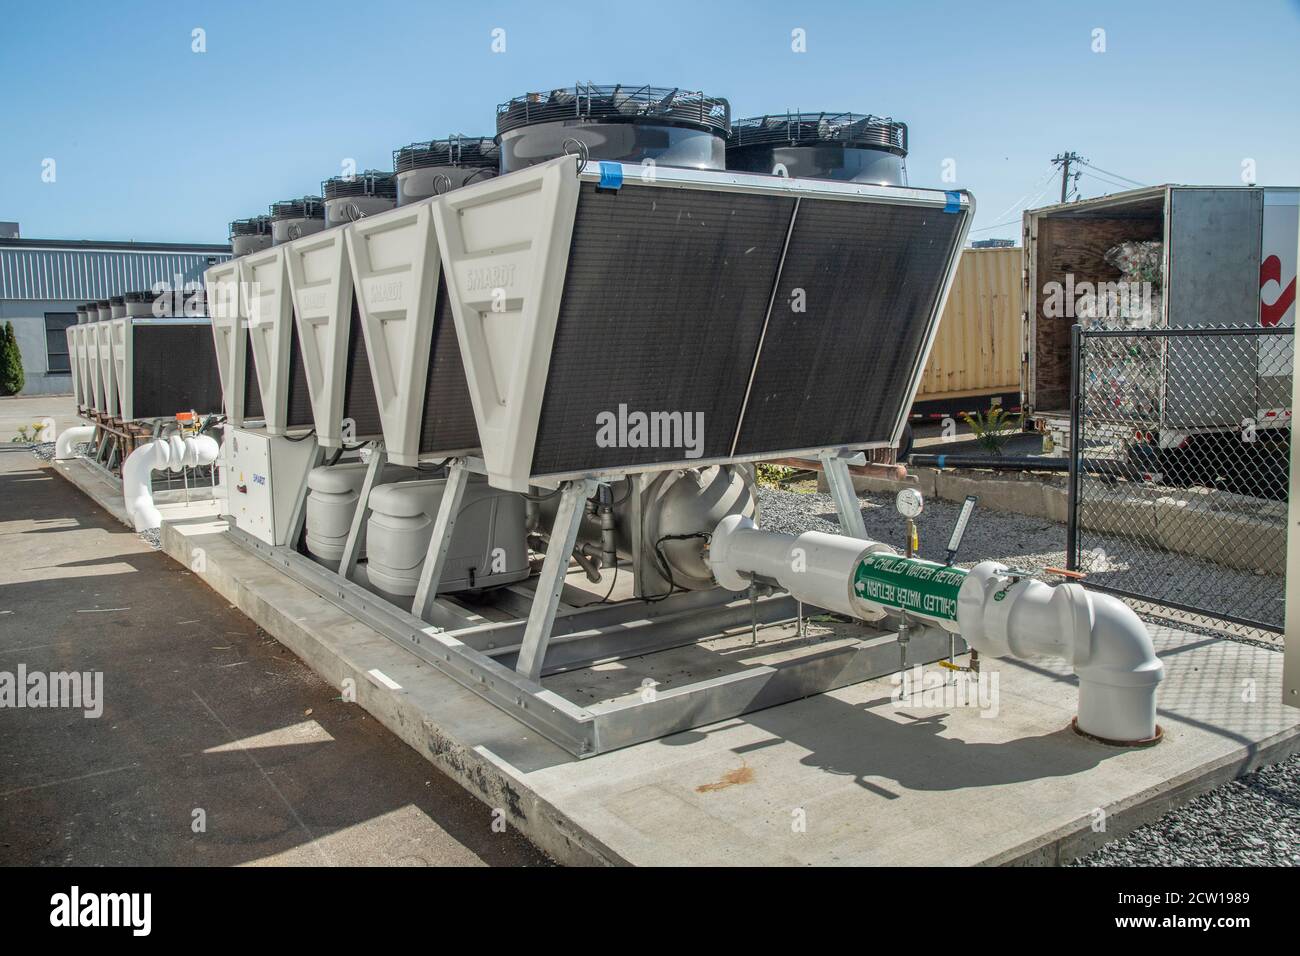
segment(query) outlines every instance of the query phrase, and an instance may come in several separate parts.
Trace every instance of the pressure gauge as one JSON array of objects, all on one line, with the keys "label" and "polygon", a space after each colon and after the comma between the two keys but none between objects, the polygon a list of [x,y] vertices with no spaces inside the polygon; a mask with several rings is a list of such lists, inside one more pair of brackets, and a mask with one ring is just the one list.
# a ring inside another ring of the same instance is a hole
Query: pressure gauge
[{"label": "pressure gauge", "polygon": [[923,497],[919,490],[914,488],[906,488],[898,492],[895,501],[897,511],[903,516],[910,519],[919,516],[923,509]]}]

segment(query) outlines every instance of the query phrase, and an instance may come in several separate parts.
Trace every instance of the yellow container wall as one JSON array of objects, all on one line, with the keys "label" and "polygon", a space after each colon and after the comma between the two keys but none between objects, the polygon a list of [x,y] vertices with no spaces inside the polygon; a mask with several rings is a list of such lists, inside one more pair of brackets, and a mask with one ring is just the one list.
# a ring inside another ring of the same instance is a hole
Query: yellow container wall
[{"label": "yellow container wall", "polygon": [[1022,307],[1021,275],[1022,248],[965,249],[916,397],[917,402],[958,395],[1018,391],[1020,384],[1020,331]]}]

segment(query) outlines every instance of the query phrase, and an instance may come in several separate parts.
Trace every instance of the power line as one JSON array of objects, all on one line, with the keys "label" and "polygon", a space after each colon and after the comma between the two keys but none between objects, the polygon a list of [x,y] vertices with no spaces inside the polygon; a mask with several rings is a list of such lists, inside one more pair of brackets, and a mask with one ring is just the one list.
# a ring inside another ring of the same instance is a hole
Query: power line
[{"label": "power line", "polygon": [[1100,176],[1092,172],[1085,172],[1084,175],[1087,175],[1090,179],[1109,187],[1124,189],[1129,188],[1126,184]]},{"label": "power line", "polygon": [[[1045,179],[1040,183],[1038,192],[1026,201],[1027,194],[1002,213],[1003,216],[1015,209],[1020,209],[1033,204],[1045,193],[1050,186],[1050,181],[1055,177],[1055,170],[1051,170]],[[1020,221],[1019,219],[1008,219],[989,226],[971,230],[972,233],[984,232]]]},{"label": "power line", "polygon": [[1021,221],[1018,219],[1011,219],[988,226],[970,230],[971,233],[978,233],[994,229]]},{"label": "power line", "polygon": [[1146,184],[1121,175],[1112,173],[1100,168],[1089,162],[1082,159],[1078,161],[1083,165],[1093,170],[1134,186],[1141,187],[1145,186]]},{"label": "power line", "polygon": [[1113,180],[1108,179],[1090,171],[1083,174],[1112,190],[1126,191],[1132,188],[1128,184]]},{"label": "power line", "polygon": [[[1030,194],[1027,190],[1027,193],[994,218],[1001,219],[1013,211],[1023,208]],[[1030,189],[1038,188],[1039,190],[1034,199],[1042,195],[1043,188],[1055,175],[1055,169],[1048,172],[1045,178]],[[1028,200],[1031,202],[1035,200]]]}]

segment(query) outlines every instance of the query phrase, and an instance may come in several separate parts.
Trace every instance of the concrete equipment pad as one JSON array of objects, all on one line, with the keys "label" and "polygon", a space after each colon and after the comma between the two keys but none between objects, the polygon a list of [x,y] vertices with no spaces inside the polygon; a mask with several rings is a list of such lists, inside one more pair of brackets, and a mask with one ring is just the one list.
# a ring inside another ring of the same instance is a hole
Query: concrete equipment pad
[{"label": "concrete equipment pad", "polygon": [[[996,708],[957,707],[944,700],[897,706],[890,679],[870,681],[580,762],[221,535],[221,521],[166,522],[162,547],[338,687],[354,687],[358,703],[446,773],[454,777],[559,861],[574,863],[693,864],[976,864],[1065,862],[1131,830],[1191,796],[1300,749],[1300,712],[1280,704],[1282,655],[1267,648],[1164,629],[1154,635],[1168,672],[1158,700],[1165,740],[1153,748],[1121,750],[1090,741],[1069,730],[1078,690],[1066,666],[986,659],[983,671],[997,682]],[[645,661],[602,666],[638,671]]]}]

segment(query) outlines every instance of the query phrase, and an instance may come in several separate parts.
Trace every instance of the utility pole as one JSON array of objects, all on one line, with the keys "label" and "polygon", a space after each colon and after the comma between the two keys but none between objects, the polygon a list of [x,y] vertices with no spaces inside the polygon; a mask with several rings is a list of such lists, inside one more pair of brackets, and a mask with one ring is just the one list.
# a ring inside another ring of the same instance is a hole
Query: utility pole
[{"label": "utility pole", "polygon": [[[1062,166],[1061,191],[1060,203],[1066,203],[1070,176],[1070,163],[1080,163],[1084,161],[1075,151],[1059,154],[1051,160],[1053,165]],[[1076,180],[1081,173],[1075,172],[1074,176]]]}]

